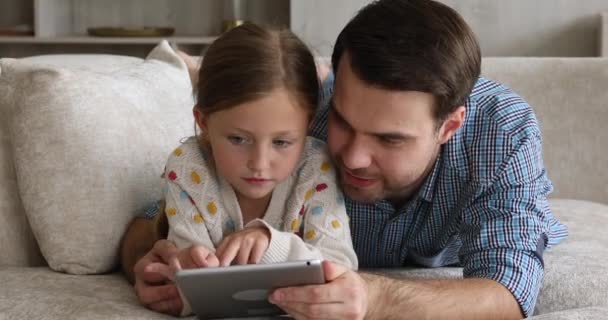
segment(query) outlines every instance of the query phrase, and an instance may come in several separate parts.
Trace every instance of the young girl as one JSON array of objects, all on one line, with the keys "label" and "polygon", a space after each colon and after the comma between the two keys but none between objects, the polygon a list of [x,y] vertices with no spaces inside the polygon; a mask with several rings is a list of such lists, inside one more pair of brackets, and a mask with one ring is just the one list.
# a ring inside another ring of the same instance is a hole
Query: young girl
[{"label": "young girl", "polygon": [[173,151],[168,160],[163,176],[166,183],[165,197],[169,228],[168,238],[181,250],[197,244],[208,250],[206,266],[255,263],[268,263],[308,259],[327,259],[356,270],[357,258],[352,246],[349,224],[342,196],[337,186],[335,175],[324,142],[307,136],[308,126],[317,104],[319,86],[313,57],[304,44],[290,31],[270,31],[251,24],[245,24],[224,34],[211,45],[205,54],[200,71],[198,86],[198,101],[193,111],[196,124],[202,130],[198,138],[191,138]]}]

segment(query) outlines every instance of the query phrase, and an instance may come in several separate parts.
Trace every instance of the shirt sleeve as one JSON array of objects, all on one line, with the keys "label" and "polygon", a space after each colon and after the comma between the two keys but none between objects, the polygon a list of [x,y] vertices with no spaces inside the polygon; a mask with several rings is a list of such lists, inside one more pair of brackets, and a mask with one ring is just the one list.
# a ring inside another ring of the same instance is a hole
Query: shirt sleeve
[{"label": "shirt sleeve", "polygon": [[201,179],[202,172],[193,177],[193,173],[187,174],[188,170],[181,163],[178,158],[184,151],[178,148],[169,158],[164,174],[165,188],[164,192],[166,204],[165,209],[169,225],[168,240],[173,241],[179,250],[195,245],[201,245],[215,252],[214,244],[211,239],[203,216],[195,204],[193,198],[187,191],[185,187],[189,180],[197,180],[196,182],[200,184],[206,183],[206,179]]},{"label": "shirt sleeve", "polygon": [[[332,210],[332,204],[327,202],[325,206],[318,206],[321,202],[317,201],[315,207],[307,209],[305,213],[303,234],[299,235],[291,231],[281,231],[271,226],[263,220],[259,219],[250,222],[247,226],[265,225],[271,233],[271,242],[260,263],[272,263],[289,261],[316,259],[332,261],[354,270],[358,269],[358,259],[353,249],[348,219],[344,209],[342,214],[339,208],[333,207],[335,213],[323,215],[322,210]],[[294,223],[294,228],[298,228],[299,221]]]},{"label": "shirt sleeve", "polygon": [[464,277],[475,277],[495,280],[505,286],[514,296],[526,317],[532,315],[543,277],[543,252],[547,244],[547,232],[545,220],[551,215],[546,195],[553,189],[548,179],[542,163],[540,134],[535,134],[524,139],[515,147],[499,169],[500,171],[491,183],[465,212],[462,216],[461,238],[463,245],[460,252],[460,260],[463,264]]},{"label": "shirt sleeve", "polygon": [[335,172],[329,162],[329,158],[325,158],[325,161],[315,162],[321,172],[304,194],[304,202],[296,217],[290,216],[286,222],[286,230],[279,230],[260,219],[252,221],[248,226],[262,224],[270,230],[271,236],[270,244],[261,261],[263,263],[312,259],[323,259],[332,261],[354,270],[358,269],[358,261],[352,242],[349,224],[349,219],[347,215],[343,196],[336,183]]}]

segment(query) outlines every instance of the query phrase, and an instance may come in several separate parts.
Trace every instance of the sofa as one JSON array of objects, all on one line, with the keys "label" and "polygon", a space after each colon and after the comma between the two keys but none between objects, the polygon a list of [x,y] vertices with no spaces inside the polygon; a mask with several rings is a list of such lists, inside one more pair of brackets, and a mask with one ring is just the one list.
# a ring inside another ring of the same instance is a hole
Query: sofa
[{"label": "sofa", "polygon": [[[191,111],[193,95],[186,67],[167,43],[160,43],[146,59],[105,55],[56,55],[0,60],[0,319],[172,319],[139,305],[132,287],[120,271],[118,256],[121,238],[131,219],[160,197],[159,175],[166,157],[181,140],[194,132]],[[608,171],[605,167],[608,154],[608,58],[483,58],[483,75],[511,86],[534,107],[543,131],[545,165],[555,188],[550,202],[553,212],[569,229],[569,239],[545,252],[545,274],[543,286],[535,308],[534,319],[603,319],[608,312],[608,233],[601,230],[608,225]],[[377,270],[397,278],[462,278],[461,268],[405,269]]]}]

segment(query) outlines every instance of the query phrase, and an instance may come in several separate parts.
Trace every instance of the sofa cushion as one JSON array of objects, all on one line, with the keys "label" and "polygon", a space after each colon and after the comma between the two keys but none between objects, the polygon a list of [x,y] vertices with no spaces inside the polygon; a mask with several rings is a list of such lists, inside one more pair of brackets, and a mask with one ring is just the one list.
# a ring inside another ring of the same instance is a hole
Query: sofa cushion
[{"label": "sofa cushion", "polygon": [[80,274],[106,272],[116,266],[120,241],[129,222],[136,213],[160,197],[159,175],[167,155],[182,138],[192,134],[192,88],[185,65],[167,43],[163,41],[144,61],[106,70],[91,70],[82,66],[60,67],[45,63],[7,59],[1,61],[0,87],[9,87],[7,101],[12,107],[6,119],[10,134],[19,191],[30,225],[42,252],[50,267],[58,271]]},{"label": "sofa cushion", "polygon": [[[38,266],[46,264],[30,228],[19,195],[10,142],[8,129],[6,121],[7,117],[3,116],[0,120],[0,253],[0,266]],[[86,68],[93,71],[101,71],[108,72],[129,66],[136,63],[141,63],[142,59],[127,56],[105,55],[45,55],[19,59],[24,62],[74,68]],[[8,97],[9,89],[13,89],[13,85],[0,85],[0,114],[6,115],[9,110]]]},{"label": "sofa cushion", "polygon": [[608,156],[606,123],[608,119],[608,89],[608,59],[604,58],[484,58],[482,62],[482,74],[509,86],[530,103],[538,118],[543,134],[543,158],[549,177],[554,184],[555,189],[551,196],[555,198],[563,198],[585,200],[608,204],[608,171],[605,166]]},{"label": "sofa cushion", "polygon": [[556,217],[568,227],[569,236],[564,242],[548,250],[545,254],[545,275],[541,292],[537,302],[535,313],[541,314],[563,310],[593,306],[603,306],[608,307],[608,273],[605,268],[608,264],[608,233],[604,230],[608,224],[608,206],[592,202],[571,200],[552,200],[551,207]]},{"label": "sofa cushion", "polygon": [[608,312],[608,307],[588,307],[584,308],[581,308],[555,312],[532,317],[529,319],[538,320],[605,320],[607,316]]},{"label": "sofa cushion", "polygon": [[[0,266],[29,266],[44,265],[44,260],[41,255],[30,228],[19,196],[13,162],[9,136],[4,116],[0,116],[0,253]],[[1,96],[4,91],[0,85],[0,114],[4,114],[7,107],[4,103],[5,99]]]},{"label": "sofa cushion", "polygon": [[0,268],[0,282],[2,286],[0,290],[0,318],[15,319],[140,319],[176,319],[147,309],[139,304],[133,289],[121,274],[97,275],[92,276],[72,275],[54,272],[47,268]]},{"label": "sofa cushion", "polygon": [[[545,265],[545,274],[542,288],[537,301],[534,314],[542,314],[577,308],[600,306],[608,307],[608,274],[605,270],[608,263],[608,234],[603,230],[608,224],[608,206],[592,202],[560,199],[555,199],[550,202],[554,215],[563,223],[568,226],[569,236],[565,241],[546,251],[544,255]],[[436,278],[447,279],[462,278],[462,268],[437,268],[435,269],[387,269],[377,271],[399,278]]]}]

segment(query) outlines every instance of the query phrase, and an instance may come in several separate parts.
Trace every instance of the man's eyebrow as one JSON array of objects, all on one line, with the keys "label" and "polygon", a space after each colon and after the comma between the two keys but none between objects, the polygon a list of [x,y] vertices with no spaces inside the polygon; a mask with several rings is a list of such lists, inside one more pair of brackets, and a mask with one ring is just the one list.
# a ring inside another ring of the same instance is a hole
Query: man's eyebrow
[{"label": "man's eyebrow", "polygon": [[[378,138],[392,140],[404,140],[408,139],[415,138],[415,136],[407,133],[396,131],[390,131],[386,132],[364,132],[364,134],[373,136]],[[329,103],[330,105],[331,111],[338,121],[342,123],[352,129],[352,126],[345,118],[335,107],[333,99],[330,99]]]},{"label": "man's eyebrow", "polygon": [[403,140],[410,139],[414,138],[414,136],[409,134],[398,132],[388,132],[384,133],[370,133],[375,137],[387,140]]}]

